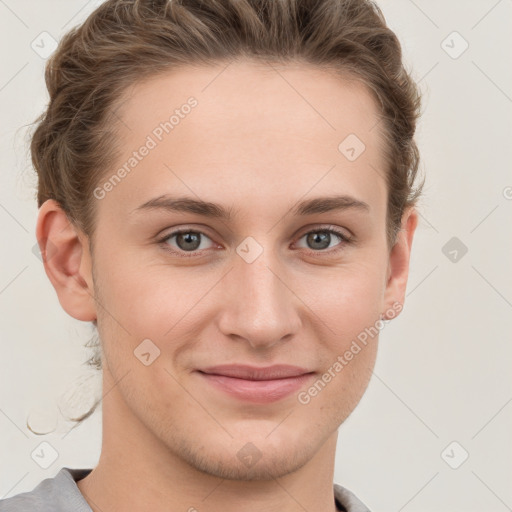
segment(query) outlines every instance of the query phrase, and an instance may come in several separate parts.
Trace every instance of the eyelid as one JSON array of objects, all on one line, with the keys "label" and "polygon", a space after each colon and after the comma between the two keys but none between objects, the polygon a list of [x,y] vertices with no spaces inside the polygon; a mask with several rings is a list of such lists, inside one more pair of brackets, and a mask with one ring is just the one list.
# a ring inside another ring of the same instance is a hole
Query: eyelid
[{"label": "eyelid", "polygon": [[209,234],[209,227],[201,225],[200,226],[194,225],[180,225],[173,228],[169,228],[161,231],[162,234],[157,234],[154,238],[160,241],[165,240],[177,234],[191,232],[198,233],[211,239],[212,239],[212,235]]},{"label": "eyelid", "polygon": [[298,233],[302,233],[298,236],[301,237],[311,232],[332,231],[345,239],[350,240],[354,237],[352,233],[346,228],[342,228],[339,226],[331,224],[313,224],[301,229]]}]

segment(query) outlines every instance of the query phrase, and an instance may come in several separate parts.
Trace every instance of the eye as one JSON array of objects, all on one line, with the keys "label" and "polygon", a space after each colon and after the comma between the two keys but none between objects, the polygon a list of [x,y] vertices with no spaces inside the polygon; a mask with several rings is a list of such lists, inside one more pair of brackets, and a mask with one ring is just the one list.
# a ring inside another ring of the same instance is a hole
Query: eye
[{"label": "eye", "polygon": [[[201,231],[183,228],[167,234],[159,240],[166,250],[176,255],[186,257],[199,256],[201,252],[213,247],[214,243],[206,234]],[[330,226],[310,231],[301,236],[299,240],[305,239],[308,246],[305,248],[316,254],[323,252],[330,254],[336,253],[352,242],[351,238],[340,231]],[[332,244],[337,238],[339,243]]]},{"label": "eye", "polygon": [[[196,251],[200,251],[204,249],[209,249],[203,245],[204,238],[211,241],[208,236],[201,232],[188,229],[180,229],[168,234],[159,241],[164,244],[169,251],[176,253],[180,253],[181,256],[184,253],[191,253],[185,256],[195,255]],[[168,241],[175,239],[175,243],[177,247],[173,247]]]},{"label": "eye", "polygon": [[[308,232],[301,237],[301,239],[305,238],[309,248],[313,250],[313,252],[320,252],[325,251],[331,253],[336,252],[343,249],[345,245],[351,243],[351,239],[339,230],[331,228],[326,228],[324,229],[319,229]],[[341,241],[334,245],[335,249],[331,252],[326,250],[332,248],[331,243],[336,241],[336,238]]]}]

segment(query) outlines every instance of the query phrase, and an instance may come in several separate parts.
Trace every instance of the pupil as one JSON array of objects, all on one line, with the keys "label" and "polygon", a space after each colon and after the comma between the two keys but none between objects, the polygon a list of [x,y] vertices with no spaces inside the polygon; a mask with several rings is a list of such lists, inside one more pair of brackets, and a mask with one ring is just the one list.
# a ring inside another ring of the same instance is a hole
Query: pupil
[{"label": "pupil", "polygon": [[308,236],[308,242],[311,242],[313,245],[320,241],[320,247],[315,247],[313,248],[320,249],[324,249],[329,246],[330,238],[330,233],[324,232],[318,232],[320,233],[315,233]]},{"label": "pupil", "polygon": [[[188,233],[180,233],[177,238],[177,242],[180,247],[180,249],[185,250],[196,250],[199,245],[199,233],[186,232]],[[184,239],[185,244],[179,243]],[[189,245],[192,244],[192,247]]]}]

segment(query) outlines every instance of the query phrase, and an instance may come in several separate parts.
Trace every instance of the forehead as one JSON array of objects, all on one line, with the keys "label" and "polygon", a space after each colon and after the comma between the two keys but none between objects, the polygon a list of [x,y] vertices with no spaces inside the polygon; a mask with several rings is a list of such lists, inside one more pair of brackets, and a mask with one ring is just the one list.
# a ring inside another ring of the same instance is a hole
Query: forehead
[{"label": "forehead", "polygon": [[189,121],[178,130],[173,130],[173,139],[186,134],[189,128],[197,139],[202,133],[205,140],[210,139],[214,129],[218,137],[239,135],[241,126],[245,128],[243,134],[257,134],[259,142],[266,133],[271,140],[275,131],[282,129],[308,140],[337,137],[343,136],[347,132],[357,132],[361,138],[369,138],[368,134],[378,121],[378,113],[374,99],[365,85],[358,79],[347,74],[342,76],[328,69],[301,63],[280,64],[251,61],[239,61],[199,66],[182,66],[149,78],[126,89],[119,102],[120,106],[116,109],[117,117],[122,117],[122,125],[129,130],[124,134],[128,143],[132,135],[138,135],[132,130],[149,132],[153,129],[155,121],[165,121],[192,97],[197,99],[199,115],[190,116]]},{"label": "forehead", "polygon": [[152,148],[130,169],[129,174],[109,195],[109,199],[125,195],[123,205],[137,207],[136,203],[164,193],[188,193],[208,200],[228,194],[234,200],[244,201],[248,195],[256,194],[269,200],[292,196],[297,199],[312,190],[325,193],[336,189],[340,192],[361,196],[368,202],[382,202],[384,190],[384,165],[378,121],[379,116],[375,100],[361,81],[348,77],[342,78],[331,71],[306,64],[281,64],[241,61],[208,66],[182,67],[158,75],[127,89],[116,112],[123,153],[117,165],[125,165],[132,154],[144,145]]}]

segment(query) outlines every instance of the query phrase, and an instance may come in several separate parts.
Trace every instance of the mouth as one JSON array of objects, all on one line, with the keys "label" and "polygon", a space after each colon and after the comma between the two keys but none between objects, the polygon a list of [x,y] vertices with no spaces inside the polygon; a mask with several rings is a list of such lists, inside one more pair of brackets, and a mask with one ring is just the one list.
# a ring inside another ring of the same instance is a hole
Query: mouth
[{"label": "mouth", "polygon": [[316,373],[296,366],[286,365],[276,365],[269,367],[254,367],[246,365],[222,365],[195,371],[210,387],[241,401],[264,404],[283,399],[309,382]]}]

